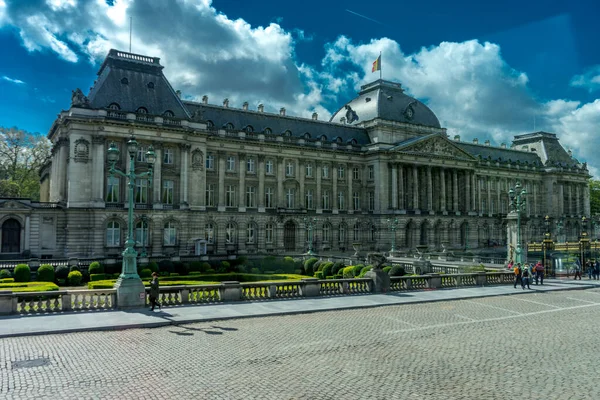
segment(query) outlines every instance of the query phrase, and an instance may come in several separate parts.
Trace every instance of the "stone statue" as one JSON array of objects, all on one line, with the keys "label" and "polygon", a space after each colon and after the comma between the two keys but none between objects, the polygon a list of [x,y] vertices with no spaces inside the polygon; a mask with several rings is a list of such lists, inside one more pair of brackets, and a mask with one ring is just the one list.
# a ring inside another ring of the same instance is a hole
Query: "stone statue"
[{"label": "stone statue", "polygon": [[81,90],[81,89],[77,88],[76,90],[72,91],[71,107],[83,107],[87,108],[90,106],[89,103],[89,99],[85,96]]},{"label": "stone statue", "polygon": [[198,107],[193,113],[191,117],[191,120],[194,122],[201,122],[202,120],[202,111]]},{"label": "stone statue", "polygon": [[369,253],[367,256],[368,261],[372,266],[373,264],[373,269],[382,269],[383,264],[387,263],[387,259],[383,254],[379,253]]}]

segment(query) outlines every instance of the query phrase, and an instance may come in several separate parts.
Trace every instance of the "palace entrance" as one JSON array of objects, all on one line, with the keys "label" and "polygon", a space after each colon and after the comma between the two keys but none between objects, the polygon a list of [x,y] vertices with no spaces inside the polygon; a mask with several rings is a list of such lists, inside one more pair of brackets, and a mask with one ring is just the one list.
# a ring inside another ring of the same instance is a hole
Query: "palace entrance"
[{"label": "palace entrance", "polygon": [[295,251],[296,241],[296,227],[293,221],[287,221],[284,226],[284,247],[285,251],[290,252]]},{"label": "palace entrance", "polygon": [[13,219],[7,219],[2,225],[2,236],[1,253],[20,253],[20,238],[21,228],[20,224],[17,220]]}]

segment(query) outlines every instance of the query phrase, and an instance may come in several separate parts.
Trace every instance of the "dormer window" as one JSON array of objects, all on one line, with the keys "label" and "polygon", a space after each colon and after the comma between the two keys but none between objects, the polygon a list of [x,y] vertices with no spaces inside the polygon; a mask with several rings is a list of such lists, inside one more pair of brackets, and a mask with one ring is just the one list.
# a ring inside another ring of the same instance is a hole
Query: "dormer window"
[{"label": "dormer window", "polygon": [[269,135],[272,134],[272,130],[269,128],[265,128],[264,133]]},{"label": "dormer window", "polygon": [[248,133],[252,133],[254,132],[254,128],[250,125],[247,125],[244,129],[245,132]]},{"label": "dormer window", "polygon": [[342,138],[338,136],[339,137],[337,137],[333,140],[337,143],[342,143]]},{"label": "dormer window", "polygon": [[121,109],[119,105],[120,104],[114,103],[110,103],[112,104],[109,104],[107,108],[111,110],[119,110]]},{"label": "dormer window", "polygon": [[125,77],[121,79],[121,83],[124,85],[128,85],[129,81],[128,82],[128,78]]},{"label": "dormer window", "polygon": [[150,89],[154,89],[155,85],[154,86],[154,82],[148,82],[147,87]]},{"label": "dormer window", "polygon": [[311,138],[311,137],[310,133],[306,132],[303,136],[303,138],[307,140]]},{"label": "dormer window", "polygon": [[292,136],[292,132],[290,130],[286,130],[285,132],[284,130],[283,136]]},{"label": "dormer window", "polygon": [[207,128],[212,129],[210,128],[214,128],[214,123],[210,120],[208,120],[207,123]]},{"label": "dormer window", "polygon": [[136,111],[136,113],[141,114],[148,114],[148,110],[144,107],[139,107]]},{"label": "dormer window", "polygon": [[225,129],[229,131],[235,130],[234,129],[234,125],[232,123],[228,123],[225,125]]},{"label": "dormer window", "polygon": [[168,110],[164,112],[163,115],[165,117],[171,118],[174,117],[174,113],[170,110]]},{"label": "dormer window", "polygon": [[349,143],[352,145],[357,145],[357,140],[355,139],[351,139]]},{"label": "dormer window", "polygon": [[325,135],[321,135],[319,138],[319,140],[325,142],[323,141],[327,141],[327,136]]}]

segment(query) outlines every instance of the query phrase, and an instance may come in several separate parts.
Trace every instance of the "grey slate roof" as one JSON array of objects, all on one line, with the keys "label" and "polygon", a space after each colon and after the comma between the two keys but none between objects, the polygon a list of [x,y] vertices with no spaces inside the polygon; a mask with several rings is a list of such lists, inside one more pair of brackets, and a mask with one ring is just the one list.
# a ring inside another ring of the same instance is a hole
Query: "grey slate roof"
[{"label": "grey slate roof", "polygon": [[376,81],[362,86],[358,97],[345,104],[333,115],[330,121],[335,122],[340,122],[343,117],[346,124],[355,125],[378,118],[385,120],[428,126],[437,128],[441,127],[439,121],[434,113],[423,103],[405,94],[400,84],[382,80]]},{"label": "grey slate roof", "polygon": [[327,141],[332,141],[339,136],[344,144],[356,139],[357,144],[370,144],[369,136],[363,128],[349,126],[322,121],[280,115],[213,105],[188,101],[183,101],[191,114],[195,114],[196,110],[200,110],[203,120],[212,122],[216,128],[224,128],[226,124],[231,123],[236,130],[244,130],[248,125],[252,127],[254,132],[260,133],[269,127],[273,134],[282,134],[288,129],[293,137],[302,137],[305,133],[309,133],[311,139],[316,139],[322,135],[326,135]]},{"label": "grey slate roof", "polygon": [[489,159],[493,161],[498,161],[505,162],[509,161],[514,162],[518,161],[522,163],[527,163],[531,165],[535,163],[542,165],[541,159],[536,152],[528,152],[505,148],[501,148],[484,145],[462,142],[455,142],[456,145],[476,157],[481,156],[482,159]]},{"label": "grey slate roof", "polygon": [[549,160],[549,165],[571,166],[580,164],[578,160],[570,156],[560,144],[555,134],[541,131],[515,136],[513,143],[517,148],[526,145],[530,148],[535,148],[538,153],[539,153],[543,163],[546,164]]},{"label": "grey slate roof", "polygon": [[[168,110],[173,112],[175,118],[189,118],[187,111],[179,98],[163,74],[159,59],[118,51],[111,48],[98,73],[98,78],[88,96],[91,108],[106,108],[112,103],[117,103],[122,111],[135,112],[141,107],[147,108],[148,114],[161,115]],[[129,82],[126,84],[121,83],[124,78]],[[153,84],[153,88],[148,87],[149,83]]]}]

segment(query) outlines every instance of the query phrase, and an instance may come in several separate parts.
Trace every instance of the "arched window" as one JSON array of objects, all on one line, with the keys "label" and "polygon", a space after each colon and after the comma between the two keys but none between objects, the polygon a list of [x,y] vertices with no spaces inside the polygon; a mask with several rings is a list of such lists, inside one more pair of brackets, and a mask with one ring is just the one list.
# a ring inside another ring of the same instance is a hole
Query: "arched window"
[{"label": "arched window", "polygon": [[107,224],[106,233],[106,245],[110,247],[115,247],[120,245],[120,224],[116,221],[111,221]]},{"label": "arched window", "polygon": [[121,108],[119,104],[117,103],[113,103],[109,104],[107,108],[111,110],[120,110]]},{"label": "arched window", "polygon": [[121,79],[121,83],[124,85],[127,85],[129,83],[128,78],[124,77]]},{"label": "arched window", "polygon": [[290,130],[286,130],[283,132],[283,136],[287,136],[288,137],[292,136],[292,132]]},{"label": "arched window", "polygon": [[265,128],[264,131],[264,133],[269,135],[272,134],[272,129],[270,128]]},{"label": "arched window", "polygon": [[205,226],[205,239],[208,245],[209,244],[214,244],[215,237],[214,224],[212,223],[207,223]]},{"label": "arched window", "polygon": [[333,140],[337,143],[342,143],[342,138],[338,136],[339,137],[337,137]]},{"label": "arched window", "polygon": [[267,223],[265,229],[265,241],[268,245],[269,244],[273,243],[274,237],[274,227],[272,223]]},{"label": "arched window", "polygon": [[136,111],[136,113],[141,114],[148,114],[148,110],[144,107],[139,107]]},{"label": "arched window", "polygon": [[323,225],[322,230],[322,238],[323,242],[330,242],[331,240],[331,228],[330,224],[327,223]]},{"label": "arched window", "polygon": [[311,137],[310,133],[306,132],[305,134],[304,132],[303,138],[307,140],[310,139],[311,139]]},{"label": "arched window", "polygon": [[319,138],[320,141],[327,141],[327,136],[325,135],[321,135]]},{"label": "arched window", "polygon": [[233,244],[237,243],[237,228],[234,223],[231,222],[227,224],[225,234],[226,244]]},{"label": "arched window", "polygon": [[148,226],[148,222],[144,220],[141,220],[136,223],[135,230],[135,235],[136,245],[139,246],[148,246],[148,239],[149,235]]},{"label": "arched window", "polygon": [[171,221],[170,221],[166,223],[165,222],[163,233],[163,245],[168,246],[172,246],[176,245],[177,236],[177,232],[175,223]]},{"label": "arched window", "polygon": [[154,86],[154,82],[148,82],[147,87],[150,89],[154,89],[155,85]]},{"label": "arched window", "polygon": [[373,225],[372,224],[370,231],[370,241],[376,241],[376,227]]},{"label": "arched window", "polygon": [[247,125],[244,129],[245,132],[248,133],[252,133],[254,132],[254,128],[250,125]]},{"label": "arched window", "polygon": [[209,120],[205,123],[207,124],[207,128],[210,129],[214,128],[214,124],[213,121]]},{"label": "arched window", "polygon": [[164,118],[165,117],[171,118],[174,117],[174,113],[170,110],[166,110],[163,114]]},{"label": "arched window", "polygon": [[353,228],[353,239],[356,243],[357,242],[360,240],[360,227],[358,223],[356,223]]},{"label": "arched window", "polygon": [[247,243],[251,243],[252,244],[256,243],[256,231],[257,233],[256,225],[253,223],[249,223],[247,226]]},{"label": "arched window", "polygon": [[340,224],[338,230],[338,235],[339,241],[340,243],[344,243],[346,240],[346,226],[342,224]]},{"label": "arched window", "polygon": [[228,123],[223,127],[227,130],[230,131],[234,130],[234,125],[232,123]]},{"label": "arched window", "polygon": [[352,139],[348,142],[352,145],[357,145],[357,141],[356,139]]}]

